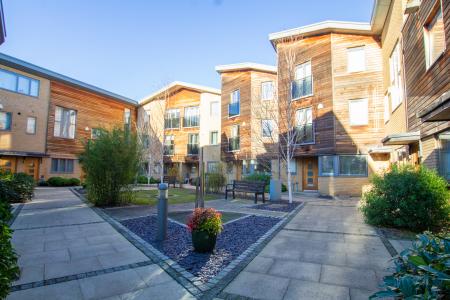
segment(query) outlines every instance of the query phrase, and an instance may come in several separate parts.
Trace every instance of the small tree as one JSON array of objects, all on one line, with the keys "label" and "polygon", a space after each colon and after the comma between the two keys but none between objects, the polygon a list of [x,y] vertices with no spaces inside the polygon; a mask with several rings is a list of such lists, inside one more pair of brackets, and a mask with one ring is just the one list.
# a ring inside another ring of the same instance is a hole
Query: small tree
[{"label": "small tree", "polygon": [[102,130],[98,138],[94,140],[90,140],[86,142],[84,151],[80,156],[80,162],[86,175],[86,182],[88,189],[88,199],[98,206],[115,206],[130,201],[133,196],[132,188],[132,184],[139,170],[139,160],[141,156],[141,147],[136,134],[127,129],[122,129],[117,127],[110,131]]}]

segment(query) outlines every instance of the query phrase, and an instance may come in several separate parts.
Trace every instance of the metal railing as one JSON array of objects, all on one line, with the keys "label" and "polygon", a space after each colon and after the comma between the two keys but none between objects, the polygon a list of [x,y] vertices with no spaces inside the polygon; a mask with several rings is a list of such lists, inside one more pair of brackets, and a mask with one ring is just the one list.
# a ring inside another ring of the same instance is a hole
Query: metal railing
[{"label": "metal railing", "polygon": [[187,144],[187,151],[188,155],[198,155],[199,153],[199,144]]}]

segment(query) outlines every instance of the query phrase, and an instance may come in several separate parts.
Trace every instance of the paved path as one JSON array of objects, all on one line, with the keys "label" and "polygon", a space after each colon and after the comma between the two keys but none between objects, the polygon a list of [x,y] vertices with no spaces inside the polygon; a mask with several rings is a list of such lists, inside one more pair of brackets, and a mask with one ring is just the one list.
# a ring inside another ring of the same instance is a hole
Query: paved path
[{"label": "paved path", "polygon": [[191,295],[171,277],[129,242],[90,208],[76,197],[70,190],[62,188],[37,188],[35,197],[32,202],[26,203],[11,227],[15,230],[12,241],[19,255],[19,265],[21,269],[21,278],[13,284],[13,291],[7,299],[104,299],[192,299]]},{"label": "paved path", "polygon": [[356,206],[358,201],[342,200],[321,200],[306,202],[305,207],[273,238],[261,252],[225,289],[225,293],[253,298],[274,300],[283,299],[366,299],[377,289],[378,284],[386,273],[385,269],[389,263],[390,255],[373,228],[365,224]]}]

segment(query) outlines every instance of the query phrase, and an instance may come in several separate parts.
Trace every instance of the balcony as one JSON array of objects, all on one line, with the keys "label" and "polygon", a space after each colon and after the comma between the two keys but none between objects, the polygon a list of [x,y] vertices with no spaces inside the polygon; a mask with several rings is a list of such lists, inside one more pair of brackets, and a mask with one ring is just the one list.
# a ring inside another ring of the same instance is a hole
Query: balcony
[{"label": "balcony", "polygon": [[199,127],[200,120],[200,116],[198,115],[194,116],[190,116],[189,118],[183,118],[183,127],[187,128],[192,127]]},{"label": "balcony", "polygon": [[238,137],[231,137],[233,138],[229,138],[229,151],[236,151],[240,150],[240,138]]},{"label": "balcony", "polygon": [[164,145],[164,155],[174,155],[174,145],[172,144],[170,145]]},{"label": "balcony", "polygon": [[171,118],[167,119],[167,117],[164,121],[164,128],[167,129],[179,129],[180,127],[180,118]]},{"label": "balcony", "polygon": [[313,93],[313,78],[314,77],[310,76],[302,79],[293,81],[292,84],[292,99],[296,99],[312,95]]},{"label": "balcony", "polygon": [[187,154],[190,155],[198,155],[199,153],[199,145],[197,144],[187,144]]},{"label": "balcony", "polygon": [[236,102],[234,103],[230,103],[228,106],[229,117],[231,117],[236,116],[240,114],[240,102]]},{"label": "balcony", "polygon": [[315,142],[315,128],[314,123],[310,123],[310,124],[301,125],[296,127],[296,132],[297,130],[296,136],[297,144],[314,144]]}]

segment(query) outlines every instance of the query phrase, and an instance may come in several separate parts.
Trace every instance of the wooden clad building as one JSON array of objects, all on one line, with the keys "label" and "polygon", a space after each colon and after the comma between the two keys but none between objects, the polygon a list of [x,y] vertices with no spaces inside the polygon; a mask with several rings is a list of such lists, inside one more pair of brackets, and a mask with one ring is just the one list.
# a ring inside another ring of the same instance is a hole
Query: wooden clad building
[{"label": "wooden clad building", "polygon": [[255,172],[263,172],[270,173],[271,163],[276,151],[277,132],[275,132],[278,115],[278,105],[276,91],[277,72],[276,67],[252,63],[241,63],[236,64],[216,66],[216,70],[221,76],[222,95],[221,102],[221,158],[226,166],[225,171],[227,179],[230,183],[234,179],[240,179]]}]

